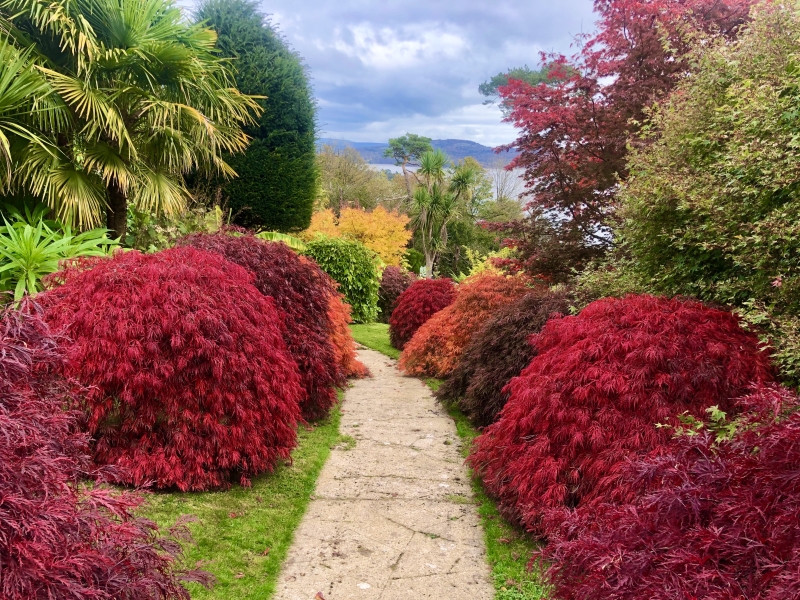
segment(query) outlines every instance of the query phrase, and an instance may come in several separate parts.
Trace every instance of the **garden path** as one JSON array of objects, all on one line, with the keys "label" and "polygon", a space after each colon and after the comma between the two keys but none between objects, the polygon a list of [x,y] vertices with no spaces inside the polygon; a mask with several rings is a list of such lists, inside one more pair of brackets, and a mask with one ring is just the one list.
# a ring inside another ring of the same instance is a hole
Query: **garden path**
[{"label": "garden path", "polygon": [[299,528],[280,577],[275,598],[279,600],[416,600],[425,598],[487,600],[495,596],[485,555],[483,536],[454,424],[421,380],[401,376],[394,361],[373,350],[359,350],[359,357],[369,368],[373,377],[357,381],[346,393],[340,432],[353,438],[335,447],[318,480],[316,491]]}]

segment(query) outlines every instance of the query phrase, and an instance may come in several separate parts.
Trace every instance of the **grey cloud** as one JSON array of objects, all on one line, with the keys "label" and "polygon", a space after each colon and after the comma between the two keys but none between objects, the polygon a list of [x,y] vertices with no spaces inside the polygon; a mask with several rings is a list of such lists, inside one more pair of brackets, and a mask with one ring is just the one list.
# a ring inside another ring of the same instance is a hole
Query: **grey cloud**
[{"label": "grey cloud", "polygon": [[568,53],[575,34],[593,30],[592,0],[531,0],[524,2],[504,0],[445,2],[410,0],[403,3],[359,0],[267,0],[261,6],[308,64],[320,105],[319,120],[322,134],[364,141],[380,141],[408,130],[437,137],[469,136],[476,141],[495,145],[513,140],[513,130],[502,122],[499,110],[480,106],[483,99],[476,90],[480,83],[500,71],[520,64],[537,65],[540,50]]}]

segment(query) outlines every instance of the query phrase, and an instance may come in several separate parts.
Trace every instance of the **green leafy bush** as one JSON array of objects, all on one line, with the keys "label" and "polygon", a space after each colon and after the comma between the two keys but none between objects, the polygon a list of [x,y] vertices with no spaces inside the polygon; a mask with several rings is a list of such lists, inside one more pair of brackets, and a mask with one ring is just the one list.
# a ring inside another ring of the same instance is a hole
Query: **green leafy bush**
[{"label": "green leafy bush", "polygon": [[346,302],[352,306],[352,318],[355,323],[370,323],[376,320],[378,313],[378,299],[379,279],[377,255],[358,242],[342,238],[329,238],[320,236],[307,244],[305,254],[313,258],[322,269],[339,284],[339,290],[345,297]]},{"label": "green leafy bush", "polygon": [[107,254],[118,245],[117,241],[107,238],[107,229],[95,229],[81,233],[74,233],[71,228],[56,221],[45,220],[44,216],[49,209],[43,206],[31,212],[26,210],[25,215],[15,210],[11,210],[13,223],[3,218],[4,225],[0,227],[0,290],[14,292],[14,300],[20,300],[25,294],[34,295],[42,289],[41,280],[44,276],[58,271],[62,262],[69,259],[90,256],[102,256]]},{"label": "green leafy bush", "polygon": [[800,16],[793,6],[769,5],[756,9],[754,21],[745,28],[738,43],[722,42],[697,52],[693,77],[685,79],[671,99],[654,112],[644,134],[654,141],[632,155],[630,166],[631,175],[623,191],[623,222],[619,233],[625,258],[620,270],[632,281],[644,282],[651,292],[689,296],[737,307],[749,321],[765,326],[776,348],[776,358],[786,378],[800,382],[800,340],[795,326],[800,312],[800,121],[800,65],[797,41],[800,36]]}]

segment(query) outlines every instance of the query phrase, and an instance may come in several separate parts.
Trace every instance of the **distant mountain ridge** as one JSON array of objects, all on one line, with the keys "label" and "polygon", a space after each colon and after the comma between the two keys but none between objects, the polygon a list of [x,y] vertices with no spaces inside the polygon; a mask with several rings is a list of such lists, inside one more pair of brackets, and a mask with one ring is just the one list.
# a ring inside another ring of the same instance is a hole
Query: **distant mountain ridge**
[{"label": "distant mountain ridge", "polygon": [[[469,140],[448,139],[444,140],[432,140],[431,144],[434,149],[441,149],[451,160],[458,161],[468,157],[473,157],[484,166],[488,167],[500,157],[507,163],[516,156],[516,152],[504,152],[499,154],[495,153],[493,148]],[[384,150],[388,147],[388,143],[364,142],[355,142],[347,140],[328,138],[318,138],[317,146],[329,145],[343,147],[351,147],[357,150],[364,160],[371,164],[384,165],[394,164],[394,160],[383,156]]]}]

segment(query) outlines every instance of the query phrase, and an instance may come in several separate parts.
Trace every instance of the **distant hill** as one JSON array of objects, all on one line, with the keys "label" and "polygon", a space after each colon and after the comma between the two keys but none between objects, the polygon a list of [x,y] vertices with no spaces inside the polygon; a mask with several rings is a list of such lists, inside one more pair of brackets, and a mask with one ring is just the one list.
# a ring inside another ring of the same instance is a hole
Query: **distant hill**
[{"label": "distant hill", "polygon": [[[448,140],[433,140],[431,143],[434,149],[441,149],[452,160],[458,161],[468,157],[473,157],[485,166],[490,166],[499,156],[507,163],[514,159],[515,153],[507,152],[496,154],[492,148],[478,143],[466,140],[446,139]],[[317,140],[318,148],[325,144],[343,147],[351,147],[357,150],[368,164],[394,164],[393,160],[383,156],[384,150],[388,147],[388,143],[362,142],[354,142],[346,140],[340,140],[329,138],[321,138]]]}]

